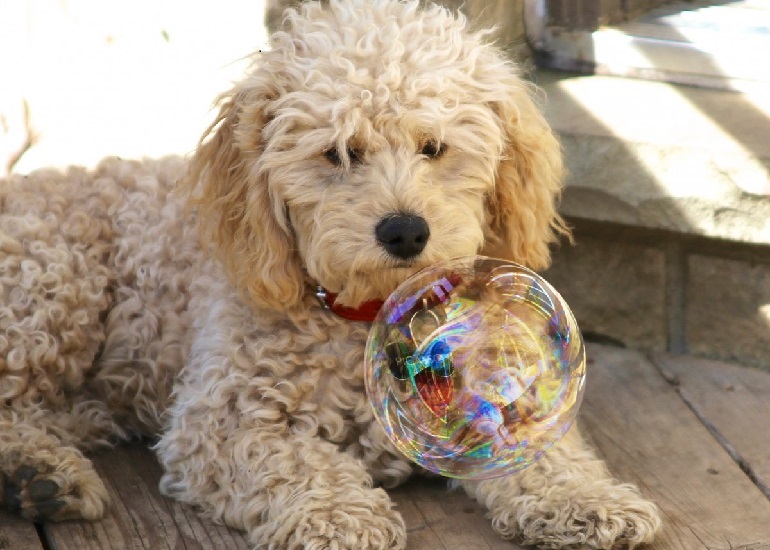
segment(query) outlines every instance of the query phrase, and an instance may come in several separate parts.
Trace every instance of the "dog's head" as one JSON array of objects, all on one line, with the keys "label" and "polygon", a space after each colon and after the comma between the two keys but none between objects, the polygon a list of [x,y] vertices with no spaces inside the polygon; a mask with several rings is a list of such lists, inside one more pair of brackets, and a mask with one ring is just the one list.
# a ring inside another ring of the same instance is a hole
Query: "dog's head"
[{"label": "dog's head", "polygon": [[257,305],[283,309],[299,304],[309,290],[308,277],[338,295],[339,303],[353,306],[365,300],[385,297],[408,275],[439,260],[478,253],[510,259],[537,269],[549,263],[548,245],[564,227],[554,208],[562,171],[559,145],[533,101],[533,87],[521,79],[515,66],[485,40],[488,34],[467,31],[463,17],[436,6],[420,11],[417,1],[371,0],[331,0],[326,8],[314,2],[286,12],[285,29],[272,35],[272,50],[258,54],[247,77],[221,98],[219,117],[206,134],[192,160],[187,184],[199,211],[203,238],[221,259],[235,285]]}]

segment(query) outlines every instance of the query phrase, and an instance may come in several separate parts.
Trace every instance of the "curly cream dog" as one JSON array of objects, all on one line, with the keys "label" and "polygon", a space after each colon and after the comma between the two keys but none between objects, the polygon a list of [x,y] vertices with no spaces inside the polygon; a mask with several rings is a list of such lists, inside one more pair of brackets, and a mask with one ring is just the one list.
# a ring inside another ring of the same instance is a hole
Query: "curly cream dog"
[{"label": "curly cream dog", "polygon": [[[138,162],[106,160],[96,170],[42,171],[0,182],[0,491],[4,506],[32,519],[100,518],[109,500],[105,488],[84,452],[141,434],[161,434],[155,449],[165,471],[161,484],[164,493],[197,505],[228,525],[247,530],[255,547],[324,549],[405,548],[406,527],[383,489],[404,481],[416,469],[393,450],[373,416],[363,390],[362,359],[368,323],[346,320],[322,308],[314,296],[316,283],[338,296],[336,304],[350,307],[387,296],[406,276],[441,259],[477,253],[509,258],[537,269],[548,265],[550,242],[566,231],[554,208],[562,171],[559,146],[533,101],[533,89],[483,34],[467,31],[463,18],[435,5],[421,11],[416,1],[331,0],[327,9],[314,2],[287,12],[285,29],[274,34],[270,51],[255,55],[251,72],[221,99],[221,112],[189,163],[178,159]],[[545,458],[522,473],[499,480],[461,483],[467,492],[488,507],[494,527],[502,536],[547,548],[610,548],[650,541],[659,526],[658,510],[631,486],[615,482],[574,429]],[[180,178],[190,199],[181,199],[171,190]]]}]

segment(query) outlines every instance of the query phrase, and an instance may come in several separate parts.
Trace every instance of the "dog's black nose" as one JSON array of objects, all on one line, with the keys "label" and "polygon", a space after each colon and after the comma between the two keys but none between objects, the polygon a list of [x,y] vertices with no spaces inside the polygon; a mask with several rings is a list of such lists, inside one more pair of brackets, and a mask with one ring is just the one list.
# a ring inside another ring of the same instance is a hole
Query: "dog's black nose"
[{"label": "dog's black nose", "polygon": [[408,214],[393,214],[382,219],[375,229],[376,238],[389,254],[402,259],[408,259],[419,255],[425,247],[430,235],[428,224],[422,217]]}]

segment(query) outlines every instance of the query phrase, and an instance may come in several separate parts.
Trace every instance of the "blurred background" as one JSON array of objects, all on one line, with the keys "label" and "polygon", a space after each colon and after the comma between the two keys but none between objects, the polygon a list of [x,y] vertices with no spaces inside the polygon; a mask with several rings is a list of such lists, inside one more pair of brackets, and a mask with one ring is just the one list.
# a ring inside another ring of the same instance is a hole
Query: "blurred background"
[{"label": "blurred background", "polygon": [[242,75],[246,64],[243,58],[266,44],[263,0],[219,0],[215,2],[189,2],[182,0],[0,0],[0,175],[11,167],[22,174],[40,166],[78,164],[92,165],[105,156],[140,157],[191,152],[213,114],[210,108],[216,96]]}]

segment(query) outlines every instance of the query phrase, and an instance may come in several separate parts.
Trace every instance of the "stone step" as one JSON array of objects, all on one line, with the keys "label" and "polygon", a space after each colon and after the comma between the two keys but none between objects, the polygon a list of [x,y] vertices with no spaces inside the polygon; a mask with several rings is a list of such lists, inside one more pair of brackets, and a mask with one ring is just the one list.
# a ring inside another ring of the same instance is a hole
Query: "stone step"
[{"label": "stone step", "polygon": [[545,275],[569,301],[584,331],[590,336],[648,350],[667,350],[735,361],[770,370],[770,121],[770,93],[734,92],[599,75],[581,75],[541,70],[534,77],[546,94],[546,115],[562,139],[568,173],[561,210],[576,229],[577,244],[574,248],[565,243],[555,251],[553,266]]},{"label": "stone step", "polygon": [[740,93],[624,78],[594,75],[582,76],[545,70],[538,72],[536,79],[547,93],[546,114],[551,124],[561,135],[569,173],[562,209],[566,215],[585,219],[668,230],[714,238],[766,245],[770,245],[770,93]]}]

